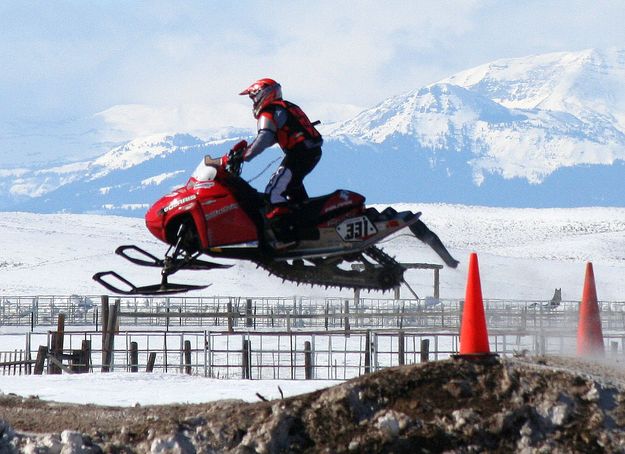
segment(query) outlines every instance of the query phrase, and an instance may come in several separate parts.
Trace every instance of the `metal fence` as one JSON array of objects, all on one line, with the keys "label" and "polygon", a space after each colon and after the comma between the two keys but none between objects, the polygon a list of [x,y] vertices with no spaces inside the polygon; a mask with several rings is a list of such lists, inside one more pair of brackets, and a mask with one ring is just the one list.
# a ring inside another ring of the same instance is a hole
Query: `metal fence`
[{"label": "metal fence", "polygon": [[[191,373],[213,378],[232,379],[348,379],[387,367],[448,358],[458,351],[459,337],[457,333],[413,329],[387,330],[319,331],[230,332],[220,331],[157,331],[137,330],[121,331],[116,335],[110,371],[124,371],[147,370],[150,356],[154,356],[153,370],[171,373]],[[525,331],[512,332],[489,330],[489,340],[492,352],[507,355],[522,353],[575,355],[576,341],[575,332],[549,330],[529,332]],[[43,333],[14,334],[13,345],[10,351],[0,351],[0,360],[9,358],[5,365],[0,361],[0,374],[21,373],[30,370],[25,365],[34,363],[39,345],[53,346],[52,331]],[[101,333],[93,331],[65,331],[64,352],[71,353],[88,341],[91,347],[90,371],[101,371],[103,362],[102,339]],[[625,353],[625,335],[604,335],[609,356],[622,357]],[[11,354],[19,355],[20,362],[11,361]],[[131,346],[134,342],[137,354],[133,359]],[[26,347],[17,349],[19,341]]]},{"label": "metal fence", "polygon": [[[281,298],[233,297],[206,297],[133,298],[118,298],[120,325],[126,327],[139,327],[148,326],[172,329],[204,328],[209,326],[231,331],[240,329],[269,330],[283,330],[304,329],[310,330],[355,329],[420,328],[434,330],[458,330],[460,325],[463,302],[457,299],[419,299],[337,298],[316,299],[303,297]],[[3,297],[0,301],[0,326],[29,326],[33,328],[55,326],[57,315],[64,313],[66,325],[97,328],[101,322],[101,296],[72,296],[67,297],[51,296],[23,297]],[[564,301],[552,306],[549,301],[506,300],[484,299],[484,306],[489,328],[511,330],[560,329],[577,324],[579,301]],[[607,332],[625,331],[625,302],[604,302],[599,302],[603,329]]]},{"label": "metal fence", "polygon": [[[443,299],[305,298],[242,298],[229,297],[195,298],[187,297],[147,298],[115,298],[117,323],[112,358],[112,370],[144,370],[152,357],[155,371],[192,373],[218,378],[283,379],[346,379],[386,367],[447,358],[458,351],[458,335],[463,307],[462,300]],[[88,341],[91,351],[89,370],[99,371],[104,363],[102,313],[108,313],[108,296],[74,296],[2,297],[0,308],[0,356],[0,374],[30,373],[40,345],[51,351],[54,343],[53,335],[59,314],[63,314],[65,339],[60,357],[68,358]],[[507,355],[525,351],[536,354],[575,354],[579,301],[519,301],[486,299],[484,305],[492,351]],[[610,355],[621,356],[625,351],[625,302],[599,302],[605,344]],[[133,343],[136,356],[130,355]]]}]

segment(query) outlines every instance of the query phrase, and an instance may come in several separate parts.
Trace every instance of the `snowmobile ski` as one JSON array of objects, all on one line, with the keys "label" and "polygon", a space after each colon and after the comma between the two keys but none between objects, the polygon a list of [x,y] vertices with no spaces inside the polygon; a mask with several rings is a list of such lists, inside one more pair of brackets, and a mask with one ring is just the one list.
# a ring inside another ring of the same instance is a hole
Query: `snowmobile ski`
[{"label": "snowmobile ski", "polygon": [[[149,285],[137,287],[129,281],[113,271],[106,271],[104,272],[99,272],[93,275],[93,279],[114,293],[128,295],[144,295],[148,296],[165,295],[187,292],[188,291],[204,289],[211,285],[196,285],[169,283],[164,275],[163,280],[160,284]],[[110,276],[128,287],[128,289],[121,288],[111,283],[104,279],[105,276]]]},{"label": "snowmobile ski", "polygon": [[[160,259],[135,245],[124,245],[118,247],[115,251],[116,254],[137,265],[162,268],[166,266],[177,269],[196,270],[227,269],[233,265],[222,264],[201,260],[194,257],[190,259],[184,258],[172,258]],[[143,256],[148,258],[148,260],[132,256],[128,251],[134,251]]]}]

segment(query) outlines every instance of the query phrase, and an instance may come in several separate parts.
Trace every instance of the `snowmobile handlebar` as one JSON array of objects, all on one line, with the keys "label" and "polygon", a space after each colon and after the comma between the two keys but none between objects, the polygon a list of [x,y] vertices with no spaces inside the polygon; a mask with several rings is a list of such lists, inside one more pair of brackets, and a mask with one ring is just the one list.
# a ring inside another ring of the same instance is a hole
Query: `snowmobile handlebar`
[{"label": "snowmobile handlebar", "polygon": [[233,153],[233,150],[230,150],[226,164],[224,166],[222,158],[214,158],[209,155],[205,155],[204,160],[204,165],[218,168],[222,168],[231,175],[238,176],[241,174],[242,166],[243,161],[241,152]]},{"label": "snowmobile handlebar", "polygon": [[221,159],[219,158],[213,158],[209,155],[204,156],[204,164],[207,166],[215,167],[219,167],[221,164]]},{"label": "snowmobile handlebar", "polygon": [[234,148],[228,151],[228,158],[227,162],[225,166],[225,170],[232,175],[239,176],[242,170],[243,156],[243,149],[238,149]]}]

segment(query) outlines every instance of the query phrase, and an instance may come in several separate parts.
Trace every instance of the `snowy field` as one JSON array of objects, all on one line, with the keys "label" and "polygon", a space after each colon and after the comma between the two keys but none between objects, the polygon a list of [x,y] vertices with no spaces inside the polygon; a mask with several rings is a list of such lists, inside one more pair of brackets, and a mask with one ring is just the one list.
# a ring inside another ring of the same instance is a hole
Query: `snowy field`
[{"label": "snowy field", "polygon": [[[423,221],[436,233],[461,263],[457,270],[446,268],[441,271],[441,298],[463,298],[465,290],[468,254],[478,252],[484,298],[550,299],[555,288],[562,288],[563,300],[580,299],[586,261],[593,262],[600,300],[625,300],[625,208],[533,209],[509,209],[427,204],[394,204],[397,210],[421,211]],[[49,215],[0,212],[0,295],[100,295],[104,290],[90,278],[95,271],[114,270],[137,284],[152,284],[159,280],[159,270],[134,266],[112,253],[119,244],[135,244],[159,256],[165,252],[166,246],[150,236],[141,219],[118,217],[61,214]],[[230,262],[236,265],[227,270],[179,273],[170,280],[212,285],[195,296],[307,296],[316,297],[350,295],[336,290],[294,285],[269,276],[265,271],[245,262]],[[406,230],[380,245],[403,262],[443,263],[434,253]],[[405,278],[420,296],[432,295],[432,272],[409,270]]]},{"label": "snowy field", "polygon": [[[562,288],[563,300],[580,300],[586,261],[593,261],[599,300],[625,302],[625,208],[538,209],[508,209],[444,205],[415,205],[395,204],[397,210],[423,211],[422,219],[442,240],[461,264],[457,270],[443,269],[440,276],[441,298],[463,298],[465,290],[468,254],[478,252],[484,298],[526,299],[549,300],[555,288]],[[154,283],[159,277],[158,270],[135,267],[112,253],[121,244],[135,244],[159,256],[165,251],[166,247],[150,237],[141,219],[89,215],[0,213],[0,296],[69,294],[98,295],[104,292],[91,278],[93,272],[113,269],[138,284]],[[279,386],[286,397],[337,383],[330,381],[301,381],[279,380],[261,381],[219,380],[179,374],[116,374],[93,374],[78,376],[0,376],[0,392],[39,397],[59,401],[113,405],[156,404],[179,402],[200,402],[228,398],[256,401],[259,393],[268,399],[280,397]],[[351,292],[296,286],[271,277],[251,264],[237,262],[230,270],[177,274],[176,281],[213,285],[196,296],[351,296]],[[403,262],[442,263],[434,253],[407,232],[382,244],[383,248]],[[432,272],[409,270],[405,278],[420,296],[429,296],[432,291]],[[9,336],[0,336],[0,351],[5,349]],[[8,332],[6,326],[0,332]]]},{"label": "snowy field", "polygon": [[226,399],[239,399],[249,402],[256,402],[260,400],[256,393],[268,399],[277,399],[301,394],[331,386],[340,382],[336,381],[258,380],[222,380],[179,374],[114,372],[107,374],[98,373],[70,375],[66,374],[60,375],[0,376],[0,393],[12,393],[26,397],[36,395],[42,399],[63,402],[121,406],[152,405],[179,403],[201,403]]}]

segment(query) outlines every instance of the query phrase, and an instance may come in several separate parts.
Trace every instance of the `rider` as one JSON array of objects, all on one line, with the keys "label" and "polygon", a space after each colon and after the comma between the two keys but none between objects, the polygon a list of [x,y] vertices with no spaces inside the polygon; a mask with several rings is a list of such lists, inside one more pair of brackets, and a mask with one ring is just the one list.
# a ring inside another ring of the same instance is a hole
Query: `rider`
[{"label": "rider", "polygon": [[270,207],[267,211],[266,219],[273,219],[290,212],[289,206],[297,204],[308,198],[303,182],[304,177],[310,173],[321,158],[323,138],[306,115],[297,105],[282,99],[281,85],[272,79],[264,78],[255,82],[239,94],[248,95],[253,102],[253,114],[257,121],[257,136],[249,146],[243,141],[236,145],[243,150],[243,160],[249,161],[269,147],[278,143],[285,154],[281,163],[272,176],[265,190]]}]

